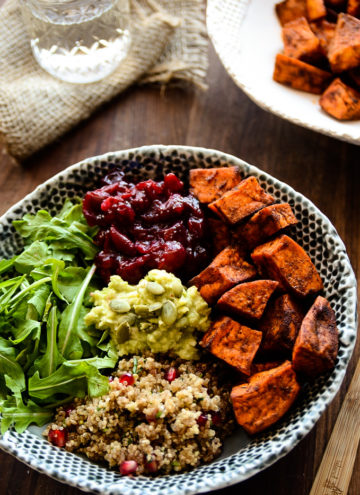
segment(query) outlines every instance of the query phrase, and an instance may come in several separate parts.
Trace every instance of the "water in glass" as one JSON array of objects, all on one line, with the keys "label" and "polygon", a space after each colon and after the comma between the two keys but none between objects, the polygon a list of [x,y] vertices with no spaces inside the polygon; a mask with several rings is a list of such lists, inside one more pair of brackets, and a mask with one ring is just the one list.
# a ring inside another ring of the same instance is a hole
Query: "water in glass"
[{"label": "water in glass", "polygon": [[22,0],[24,20],[30,35],[32,49],[35,57],[40,65],[51,74],[63,80],[75,83],[87,83],[99,80],[113,72],[126,55],[130,46],[129,15],[129,0]]}]

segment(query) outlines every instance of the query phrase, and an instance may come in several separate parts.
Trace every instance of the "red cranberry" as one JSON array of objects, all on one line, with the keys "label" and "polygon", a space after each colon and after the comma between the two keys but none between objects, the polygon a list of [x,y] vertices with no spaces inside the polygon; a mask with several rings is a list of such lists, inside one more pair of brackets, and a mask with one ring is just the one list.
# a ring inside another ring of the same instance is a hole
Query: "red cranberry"
[{"label": "red cranberry", "polygon": [[164,184],[167,190],[171,191],[172,192],[179,192],[183,190],[183,186],[184,186],[183,182],[178,179],[175,174],[172,173],[168,173],[164,178]]},{"label": "red cranberry", "polygon": [[130,475],[136,472],[138,465],[136,461],[132,460],[126,460],[128,461],[124,461],[120,464],[119,468],[121,475]]},{"label": "red cranberry", "polygon": [[211,424],[214,426],[219,426],[221,424],[222,420],[221,414],[218,412],[212,412],[210,413],[211,417]]},{"label": "red cranberry", "polygon": [[58,447],[64,447],[66,443],[67,439],[67,431],[64,427],[63,429],[54,429],[56,430],[51,429],[48,434],[48,440],[54,445]]},{"label": "red cranberry", "polygon": [[179,375],[179,373],[177,369],[173,367],[170,367],[167,371],[165,375],[165,379],[170,382],[174,381]]},{"label": "red cranberry", "polygon": [[205,426],[208,420],[208,415],[203,413],[197,418],[197,422],[199,426]]},{"label": "red cranberry", "polygon": [[117,250],[121,253],[129,256],[133,256],[137,254],[137,251],[133,242],[129,241],[131,240],[123,234],[118,231],[114,226],[110,226],[110,234],[111,240]]},{"label": "red cranberry", "polygon": [[120,383],[121,383],[127,386],[133,385],[135,381],[133,374],[131,372],[127,372],[123,374],[122,374],[120,378],[119,379]]},{"label": "red cranberry", "polygon": [[69,417],[70,413],[74,410],[74,407],[71,405],[67,405],[69,406],[64,407],[65,417]]},{"label": "red cranberry", "polygon": [[148,472],[153,473],[157,472],[158,470],[158,463],[153,457],[152,460],[146,462],[145,464],[145,468]]}]

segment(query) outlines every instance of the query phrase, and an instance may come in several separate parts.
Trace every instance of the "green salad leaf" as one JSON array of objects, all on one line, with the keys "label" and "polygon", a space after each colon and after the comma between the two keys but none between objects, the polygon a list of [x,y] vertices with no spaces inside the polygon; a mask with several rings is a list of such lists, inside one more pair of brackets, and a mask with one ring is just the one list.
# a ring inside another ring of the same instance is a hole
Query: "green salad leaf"
[{"label": "green salad leaf", "polygon": [[27,214],[20,220],[14,222],[14,226],[24,239],[25,246],[22,252],[10,260],[0,260],[0,409],[2,434],[12,425],[19,432],[24,431],[32,422],[40,426],[51,420],[54,407],[78,397],[103,395],[108,391],[108,378],[99,371],[116,366],[118,355],[109,335],[100,335],[96,329],[86,326],[84,319],[90,304],[90,293],[99,288],[92,261],[98,251],[92,239],[97,229],[88,226],[82,212],[81,202],[67,200],[59,214],[55,217],[43,209],[34,214]]}]

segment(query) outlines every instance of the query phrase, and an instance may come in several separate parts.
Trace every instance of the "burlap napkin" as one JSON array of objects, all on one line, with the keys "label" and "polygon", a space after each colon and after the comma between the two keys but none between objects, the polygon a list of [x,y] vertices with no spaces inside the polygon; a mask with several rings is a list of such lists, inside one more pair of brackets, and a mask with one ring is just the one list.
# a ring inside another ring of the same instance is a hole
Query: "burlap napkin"
[{"label": "burlap napkin", "polygon": [[135,82],[157,82],[166,83],[174,79],[189,81],[198,85],[203,85],[207,67],[207,43],[204,23],[203,0],[132,0],[132,44],[129,54],[114,73],[102,81],[84,85],[71,84],[55,79],[39,67],[32,54],[21,16],[18,0],[8,0],[0,10],[0,129],[1,137],[9,153],[20,161],[60,136],[82,120],[90,116],[95,109],[121,92]]}]

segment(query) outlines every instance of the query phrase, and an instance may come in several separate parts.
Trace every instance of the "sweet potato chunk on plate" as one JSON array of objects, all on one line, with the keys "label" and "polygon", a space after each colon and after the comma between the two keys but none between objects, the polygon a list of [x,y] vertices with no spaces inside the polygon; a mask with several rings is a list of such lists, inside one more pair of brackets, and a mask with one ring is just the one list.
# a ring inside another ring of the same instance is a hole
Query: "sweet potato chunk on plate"
[{"label": "sweet potato chunk on plate", "polygon": [[242,179],[240,172],[238,167],[223,167],[221,168],[197,169],[190,170],[190,190],[195,197],[202,203],[209,203],[218,199],[226,192],[234,188]]},{"label": "sweet potato chunk on plate", "polygon": [[260,319],[264,311],[269,299],[279,284],[275,281],[269,280],[257,280],[255,281],[243,283],[236,286],[222,295],[217,304],[218,308],[222,310],[245,318]]},{"label": "sweet potato chunk on plate", "polygon": [[216,256],[231,243],[231,237],[228,225],[221,221],[221,220],[210,218],[208,220],[208,224],[210,232],[210,239],[212,239],[213,251]]},{"label": "sweet potato chunk on plate", "polygon": [[329,83],[332,77],[332,74],[302,61],[289,57],[283,54],[278,54],[277,53],[273,78],[277,82],[287,85],[295,89],[320,95]]},{"label": "sweet potato chunk on plate", "polygon": [[259,330],[263,332],[263,337],[261,345],[261,349],[265,352],[288,352],[292,350],[303,319],[303,314],[297,303],[287,294],[283,294],[270,302],[265,311],[259,325]]},{"label": "sweet potato chunk on plate", "polygon": [[252,362],[260,344],[262,336],[261,332],[254,330],[235,321],[230,318],[224,316],[214,322],[199,344],[208,350],[214,355],[232,366],[245,375],[250,375]]},{"label": "sweet potato chunk on plate", "polygon": [[348,14],[340,13],[337,22],[334,36],[328,51],[328,58],[333,72],[338,73],[351,69],[360,65],[360,20]]},{"label": "sweet potato chunk on plate", "polygon": [[189,283],[196,286],[199,290],[202,297],[210,304],[214,304],[221,295],[238,283],[249,280],[255,277],[257,272],[254,266],[244,260],[242,251],[233,246],[228,246],[216,256],[212,263],[198,275],[192,279]]},{"label": "sweet potato chunk on plate", "polygon": [[356,17],[360,16],[360,0],[348,0],[347,11],[347,13],[355,17]]},{"label": "sweet potato chunk on plate", "polygon": [[288,226],[296,224],[297,220],[289,204],[287,202],[282,204],[276,204],[265,207],[253,215],[246,223],[246,224],[238,228],[242,236],[246,241],[250,249],[255,247],[265,241],[265,240]]},{"label": "sweet potato chunk on plate", "polygon": [[274,198],[270,195],[266,193],[260,185],[255,177],[251,176],[244,180],[236,187],[232,190],[224,194],[221,198],[216,201],[211,203],[209,207],[222,218],[224,218],[228,223],[233,225],[237,223],[241,220],[249,216],[265,206],[274,203]]},{"label": "sweet potato chunk on plate", "polygon": [[329,46],[334,36],[335,32],[336,24],[331,22],[328,22],[325,18],[320,20],[316,21],[310,23],[310,26],[315,35],[318,37],[320,43],[321,49],[324,55],[327,56]]},{"label": "sweet potato chunk on plate", "polygon": [[325,7],[324,0],[306,0],[307,16],[310,21],[316,20],[326,16],[327,12]]},{"label": "sweet potato chunk on plate", "polygon": [[289,361],[285,361],[283,364],[276,368],[258,373],[250,377],[249,382],[235,386],[232,390],[231,395],[235,416],[238,423],[251,435],[261,432],[279,420],[288,410],[295,400],[299,392],[300,387],[296,379],[296,375]]},{"label": "sweet potato chunk on plate", "polygon": [[335,314],[329,303],[324,297],[318,296],[303,321],[294,346],[293,353],[293,365],[295,370],[310,376],[315,376],[333,368],[335,365],[338,349],[338,334]]},{"label": "sweet potato chunk on plate", "polygon": [[333,117],[339,120],[351,120],[360,118],[360,93],[352,88],[346,85],[338,78],[333,81],[320,98],[319,102],[322,109]]},{"label": "sweet potato chunk on plate", "polygon": [[303,248],[287,235],[283,235],[258,247],[254,250],[251,256],[254,262],[270,279],[277,280],[285,290],[287,289],[299,297],[305,297],[316,293],[323,289],[323,285],[320,277],[315,267]]},{"label": "sweet potato chunk on plate", "polygon": [[300,17],[303,17],[307,15],[306,0],[285,0],[275,5],[275,9],[280,22],[282,26],[289,22],[294,20]]},{"label": "sweet potato chunk on plate", "polygon": [[311,29],[307,20],[303,17],[301,17],[284,25],[282,31],[282,35],[284,46],[284,54],[287,56],[304,60],[310,60],[319,58],[321,51],[320,41]]},{"label": "sweet potato chunk on plate", "polygon": [[285,361],[268,361],[266,362],[253,362],[251,367],[252,375],[262,372],[270,370],[276,368],[281,365]]}]

